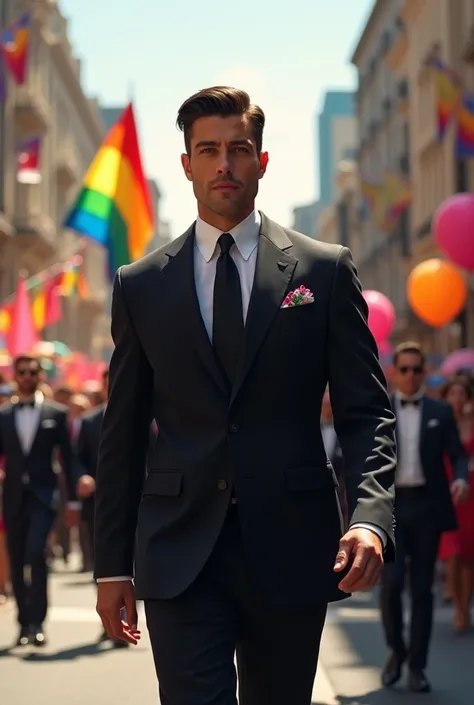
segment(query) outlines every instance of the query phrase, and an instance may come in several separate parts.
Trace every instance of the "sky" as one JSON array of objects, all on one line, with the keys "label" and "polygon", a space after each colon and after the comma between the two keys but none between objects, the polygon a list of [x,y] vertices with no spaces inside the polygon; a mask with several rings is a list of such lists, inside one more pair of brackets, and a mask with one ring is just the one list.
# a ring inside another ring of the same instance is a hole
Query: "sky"
[{"label": "sky", "polygon": [[293,0],[280,6],[284,12],[278,13],[278,0],[243,0],[239,2],[171,0],[60,0],[61,10],[70,21],[69,34],[75,53],[83,62],[83,81],[85,90],[106,105],[125,104],[132,93],[136,110],[145,169],[148,176],[156,179],[163,194],[161,217],[170,222],[173,236],[179,236],[195,218],[196,207],[191,185],[184,177],[180,161],[183,145],[182,136],[175,126],[176,114],[182,101],[201,88],[221,84],[233,85],[248,91],[253,102],[262,106],[267,117],[263,146],[270,154],[269,168],[261,184],[257,203],[269,216],[286,226],[291,226],[293,206],[315,200],[319,190],[316,173],[315,121],[326,89],[355,88],[357,75],[349,60],[374,0]]}]

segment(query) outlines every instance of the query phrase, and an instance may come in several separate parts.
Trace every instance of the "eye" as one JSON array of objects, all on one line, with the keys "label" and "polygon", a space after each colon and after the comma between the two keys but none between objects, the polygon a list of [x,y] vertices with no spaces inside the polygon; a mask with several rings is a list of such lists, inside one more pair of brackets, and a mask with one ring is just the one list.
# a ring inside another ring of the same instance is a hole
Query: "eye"
[{"label": "eye", "polygon": [[205,147],[207,148],[203,148],[200,153],[203,154],[207,153],[211,153],[215,152],[215,148],[211,147]]}]

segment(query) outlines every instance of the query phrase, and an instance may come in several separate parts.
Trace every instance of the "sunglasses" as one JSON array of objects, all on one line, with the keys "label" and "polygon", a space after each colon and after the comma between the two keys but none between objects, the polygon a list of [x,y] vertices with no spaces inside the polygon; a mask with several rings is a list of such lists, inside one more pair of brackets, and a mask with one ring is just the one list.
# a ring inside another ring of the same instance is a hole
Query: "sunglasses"
[{"label": "sunglasses", "polygon": [[23,377],[28,375],[34,377],[38,376],[39,374],[39,370],[32,370],[27,368],[17,369],[16,373],[18,376]]},{"label": "sunglasses", "polygon": [[402,366],[398,367],[398,371],[403,375],[405,375],[412,371],[414,375],[419,375],[423,373],[423,367],[418,365],[419,366]]}]

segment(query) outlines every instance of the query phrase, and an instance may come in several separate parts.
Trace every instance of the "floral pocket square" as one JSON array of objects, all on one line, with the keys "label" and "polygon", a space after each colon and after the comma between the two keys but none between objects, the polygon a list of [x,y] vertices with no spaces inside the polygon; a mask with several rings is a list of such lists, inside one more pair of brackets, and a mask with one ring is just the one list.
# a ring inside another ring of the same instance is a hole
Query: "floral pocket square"
[{"label": "floral pocket square", "polygon": [[285,298],[280,308],[287,308],[305,305],[314,303],[314,295],[309,289],[304,286],[300,286],[300,287],[288,293]]}]

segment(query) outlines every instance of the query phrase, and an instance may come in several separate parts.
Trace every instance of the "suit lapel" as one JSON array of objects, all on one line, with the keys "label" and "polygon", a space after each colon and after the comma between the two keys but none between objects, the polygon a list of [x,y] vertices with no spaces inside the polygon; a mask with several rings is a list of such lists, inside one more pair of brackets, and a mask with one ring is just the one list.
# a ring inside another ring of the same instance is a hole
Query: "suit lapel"
[{"label": "suit lapel", "polygon": [[167,291],[170,297],[172,291],[175,292],[176,315],[181,318],[181,325],[186,327],[190,341],[200,359],[215,382],[221,389],[228,393],[227,383],[221,370],[202,318],[196,290],[194,272],[194,252],[195,224],[193,224],[186,233],[172,242],[167,249],[168,262],[162,271],[163,285],[163,291]]},{"label": "suit lapel", "polygon": [[25,455],[30,455],[33,451],[40,436],[43,431],[43,422],[50,417],[50,408],[45,399],[40,407],[37,424],[29,450]]},{"label": "suit lapel", "polygon": [[289,253],[293,245],[283,229],[261,213],[262,221],[254,281],[247,316],[245,330],[245,348],[244,353],[231,396],[231,404],[239,391],[267,334],[272,322],[280,308],[294,273],[298,260]]}]

